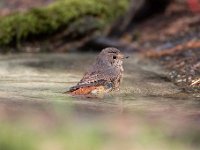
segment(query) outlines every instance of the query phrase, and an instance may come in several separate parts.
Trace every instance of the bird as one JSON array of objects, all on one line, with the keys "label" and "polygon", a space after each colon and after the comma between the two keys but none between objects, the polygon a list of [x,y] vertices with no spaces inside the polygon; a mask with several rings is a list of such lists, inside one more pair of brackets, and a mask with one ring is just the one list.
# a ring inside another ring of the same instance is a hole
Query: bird
[{"label": "bird", "polygon": [[113,47],[109,47],[102,49],[102,50],[97,57],[94,63],[84,75],[82,79],[74,86],[73,86],[66,92],[74,96],[80,96],[82,95],[90,97],[96,96],[103,95],[106,93],[113,91],[119,91],[120,83],[121,83],[124,69],[123,68],[123,62],[124,58],[129,58],[127,57],[126,57],[121,53],[119,49]]}]

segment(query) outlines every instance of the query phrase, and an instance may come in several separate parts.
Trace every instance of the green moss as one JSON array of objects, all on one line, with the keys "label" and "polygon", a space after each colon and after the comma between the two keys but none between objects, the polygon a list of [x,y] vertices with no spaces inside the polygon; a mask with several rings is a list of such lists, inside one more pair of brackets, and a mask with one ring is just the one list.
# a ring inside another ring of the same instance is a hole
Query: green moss
[{"label": "green moss", "polygon": [[7,45],[13,42],[17,43],[31,35],[49,34],[53,33],[62,27],[66,27],[77,20],[85,16],[91,16],[98,19],[93,23],[97,25],[97,29],[101,29],[111,21],[123,13],[126,9],[128,5],[128,0],[97,0],[63,0],[61,1],[57,1],[45,7],[33,9],[25,13],[19,13],[4,17],[0,19],[0,45]]}]

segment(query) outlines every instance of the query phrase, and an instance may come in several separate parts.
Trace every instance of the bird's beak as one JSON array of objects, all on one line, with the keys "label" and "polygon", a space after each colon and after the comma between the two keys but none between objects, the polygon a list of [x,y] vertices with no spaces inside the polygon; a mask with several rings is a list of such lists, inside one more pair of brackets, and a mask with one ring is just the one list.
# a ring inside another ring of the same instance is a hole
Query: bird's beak
[{"label": "bird's beak", "polygon": [[124,56],[124,55],[120,53],[119,55],[118,53],[118,58],[121,59],[129,58],[129,56]]}]

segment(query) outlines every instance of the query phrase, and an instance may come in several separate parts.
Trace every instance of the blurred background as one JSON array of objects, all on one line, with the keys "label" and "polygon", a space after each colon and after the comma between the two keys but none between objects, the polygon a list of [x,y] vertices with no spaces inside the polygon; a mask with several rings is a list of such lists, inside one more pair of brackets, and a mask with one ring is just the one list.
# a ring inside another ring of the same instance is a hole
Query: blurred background
[{"label": "blurred background", "polygon": [[[116,150],[147,150],[200,150],[200,144],[200,23],[200,0],[194,0],[64,0],[0,0],[0,150]],[[63,93],[78,82],[95,59],[101,49],[110,46],[118,48],[130,58],[124,61],[124,77],[120,92],[107,95],[103,98],[94,99],[72,97]]]}]

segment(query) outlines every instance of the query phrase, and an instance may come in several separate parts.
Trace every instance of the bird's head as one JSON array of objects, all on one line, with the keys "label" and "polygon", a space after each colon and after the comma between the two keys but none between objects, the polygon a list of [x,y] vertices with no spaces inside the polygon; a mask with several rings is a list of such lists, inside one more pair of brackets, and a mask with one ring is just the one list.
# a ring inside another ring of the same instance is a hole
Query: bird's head
[{"label": "bird's head", "polygon": [[121,50],[116,49],[118,48],[109,47],[104,49],[103,49],[98,56],[98,58],[99,60],[104,62],[105,63],[109,63],[109,65],[114,66],[121,66],[123,62],[123,59],[126,58],[120,51]]}]

